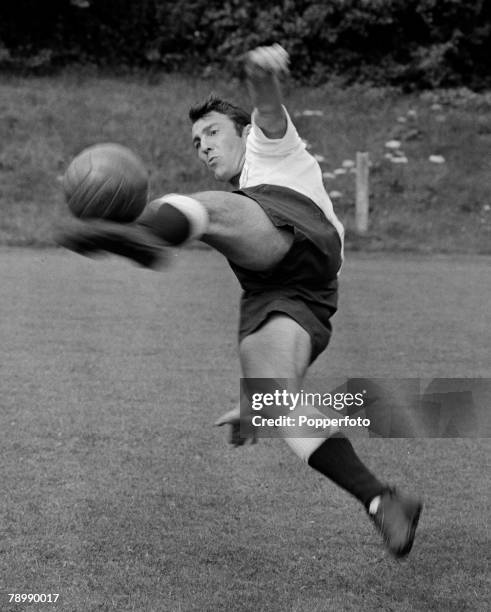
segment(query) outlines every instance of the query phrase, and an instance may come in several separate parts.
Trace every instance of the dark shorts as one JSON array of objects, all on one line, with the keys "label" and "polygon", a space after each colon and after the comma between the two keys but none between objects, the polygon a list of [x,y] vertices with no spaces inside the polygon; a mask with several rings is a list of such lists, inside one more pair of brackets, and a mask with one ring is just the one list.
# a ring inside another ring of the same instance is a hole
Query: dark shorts
[{"label": "dark shorts", "polygon": [[337,310],[338,288],[337,273],[341,264],[341,241],[336,230],[313,201],[293,190],[272,185],[261,185],[236,191],[236,193],[249,197],[257,202],[276,226],[291,230],[294,235],[294,242],[285,257],[272,269],[260,272],[248,270],[229,262],[243,289],[240,308],[239,341],[254,332],[274,313],[284,313],[296,321],[309,333],[312,343],[311,363],[327,347],[332,331],[330,319]]}]

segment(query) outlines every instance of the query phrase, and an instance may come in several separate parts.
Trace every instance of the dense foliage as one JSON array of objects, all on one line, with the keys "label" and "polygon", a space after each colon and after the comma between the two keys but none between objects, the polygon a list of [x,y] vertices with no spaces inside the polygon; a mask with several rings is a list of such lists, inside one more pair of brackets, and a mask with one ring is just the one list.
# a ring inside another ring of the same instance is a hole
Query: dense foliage
[{"label": "dense foliage", "polygon": [[490,85],[489,56],[491,37],[491,2],[485,0],[286,0],[2,0],[0,7],[0,65],[11,69],[44,70],[74,62],[123,67],[151,67],[169,70],[196,70],[208,72],[225,65],[230,72],[237,72],[241,54],[255,45],[279,41],[291,53],[294,76],[306,82],[320,83],[337,74],[348,81],[368,80],[376,83],[405,85],[411,87],[434,87],[464,85],[478,88]]}]

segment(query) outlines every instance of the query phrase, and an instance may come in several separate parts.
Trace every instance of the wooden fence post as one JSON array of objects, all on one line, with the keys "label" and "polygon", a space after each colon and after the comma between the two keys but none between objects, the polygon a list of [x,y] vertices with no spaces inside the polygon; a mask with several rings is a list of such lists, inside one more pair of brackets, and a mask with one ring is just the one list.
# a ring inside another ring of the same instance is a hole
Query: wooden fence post
[{"label": "wooden fence post", "polygon": [[355,228],[358,233],[363,234],[368,231],[369,201],[369,156],[367,152],[356,152],[356,196],[355,219]]}]

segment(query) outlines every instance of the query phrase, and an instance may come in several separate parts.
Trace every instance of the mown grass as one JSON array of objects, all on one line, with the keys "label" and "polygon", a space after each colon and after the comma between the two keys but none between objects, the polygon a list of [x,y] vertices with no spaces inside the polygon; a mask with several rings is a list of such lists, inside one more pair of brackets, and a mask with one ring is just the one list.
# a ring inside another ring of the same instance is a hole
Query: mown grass
[{"label": "mown grass", "polygon": [[[95,263],[62,251],[2,249],[0,260],[2,284],[0,329],[3,353],[0,431],[2,494],[0,498],[0,608],[5,611],[80,612],[98,610],[124,612],[329,612],[333,611],[466,612],[486,610],[488,592],[486,525],[489,504],[483,469],[490,446],[487,440],[355,440],[357,451],[380,477],[423,494],[426,504],[414,550],[404,564],[388,558],[361,507],[339,489],[300,463],[281,440],[267,440],[236,450],[226,446],[224,431],[213,427],[214,418],[235,404],[239,388],[235,341],[237,285],[223,258],[211,251],[182,251],[165,275],[142,271],[119,260]],[[358,375],[403,377],[488,376],[489,324],[481,303],[489,301],[489,257],[368,256],[352,254],[343,271],[343,305],[336,317],[333,344],[312,367],[315,377]],[[58,604],[23,606],[7,603],[9,592],[59,592]],[[467,296],[465,322],[455,287]],[[389,291],[392,307],[386,308]]]},{"label": "mown grass", "polygon": [[[302,136],[308,141],[312,152],[325,158],[321,163],[323,171],[330,172],[342,166],[343,160],[353,160],[357,151],[368,151],[372,160],[370,232],[364,239],[353,234],[354,200],[354,175],[350,173],[326,180],[326,189],[342,193],[335,201],[337,210],[348,229],[348,244],[356,248],[382,248],[458,252],[489,252],[491,243],[490,176],[488,162],[491,149],[491,103],[489,95],[478,96],[462,90],[435,94],[403,95],[394,90],[358,86],[344,89],[332,85],[314,89],[298,88],[289,83],[286,94],[288,105]],[[84,147],[98,142],[113,141],[125,144],[139,153],[151,171],[151,194],[156,195],[171,191],[189,192],[217,187],[196,160],[190,144],[187,108],[213,91],[242,104],[248,98],[240,82],[216,82],[176,76],[105,77],[83,72],[68,72],[57,77],[35,78],[5,77],[0,85],[0,205],[3,213],[0,222],[0,244],[52,245],[53,227],[68,217],[61,192],[59,179],[71,159]],[[385,158],[387,140],[397,138],[408,159],[408,164],[394,164]],[[428,161],[429,155],[444,155],[445,163],[436,165]],[[303,110],[321,110],[322,116],[304,116]]]}]

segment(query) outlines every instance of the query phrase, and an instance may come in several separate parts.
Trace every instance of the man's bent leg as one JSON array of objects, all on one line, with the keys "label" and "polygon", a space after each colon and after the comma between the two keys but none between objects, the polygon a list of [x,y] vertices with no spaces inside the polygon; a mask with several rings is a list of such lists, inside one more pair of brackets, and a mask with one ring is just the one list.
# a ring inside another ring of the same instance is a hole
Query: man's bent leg
[{"label": "man's bent leg", "polygon": [[[422,505],[417,498],[405,497],[381,483],[358,458],[350,441],[341,434],[326,431],[326,438],[308,438],[308,429],[298,428],[295,433],[302,437],[295,438],[285,435],[285,440],[295,453],[312,467],[327,477],[361,501],[384,539],[389,551],[396,557],[406,556],[411,549]],[[240,354],[244,377],[255,378],[289,379],[290,389],[298,392],[310,361],[310,339],[306,331],[297,323],[285,315],[273,314],[258,331],[245,338],[240,345]],[[296,415],[319,413],[312,407],[295,408]],[[286,433],[287,428],[280,428],[280,432]]]},{"label": "man's bent leg", "polygon": [[[258,331],[246,337],[240,344],[240,355],[243,374],[246,379],[272,379],[271,383],[274,387],[274,380],[288,379],[288,392],[296,393],[300,392],[302,383],[310,361],[311,341],[309,334],[294,320],[284,314],[274,313]],[[308,426],[278,427],[280,434],[284,434],[285,441],[300,458],[312,467],[327,476],[354,495],[368,508],[369,503],[386,488],[372,475],[358,458],[350,442],[335,428],[325,429],[325,436],[319,436],[319,430]],[[314,406],[296,406],[295,417],[302,416],[324,418]],[[265,416],[278,416],[274,412]]]}]

